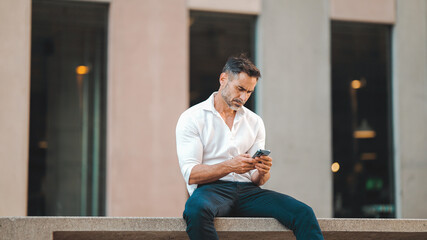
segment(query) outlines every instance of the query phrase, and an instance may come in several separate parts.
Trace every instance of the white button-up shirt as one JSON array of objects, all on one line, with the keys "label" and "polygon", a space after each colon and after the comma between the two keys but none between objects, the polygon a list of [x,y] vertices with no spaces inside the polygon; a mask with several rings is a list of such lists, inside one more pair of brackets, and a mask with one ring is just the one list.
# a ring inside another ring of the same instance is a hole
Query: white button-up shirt
[{"label": "white button-up shirt", "polygon": [[[193,106],[182,113],[178,121],[176,129],[176,137],[177,151],[180,168],[186,183],[189,194],[191,195],[197,187],[197,184],[188,185],[191,172],[194,166],[199,164],[214,165],[233,158],[233,157],[246,153],[252,155],[259,149],[264,149],[265,143],[265,128],[262,119],[257,115],[243,106],[237,111],[231,131],[214,106],[214,97],[217,93],[216,91],[205,101]],[[255,170],[243,174],[231,173],[220,179],[226,181],[251,182],[251,176]]]}]

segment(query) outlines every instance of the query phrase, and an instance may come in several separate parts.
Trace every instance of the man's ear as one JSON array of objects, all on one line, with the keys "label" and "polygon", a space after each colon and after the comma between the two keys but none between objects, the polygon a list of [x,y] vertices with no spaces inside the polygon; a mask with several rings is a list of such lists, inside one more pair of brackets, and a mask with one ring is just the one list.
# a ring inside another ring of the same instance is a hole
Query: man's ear
[{"label": "man's ear", "polygon": [[221,86],[227,83],[228,79],[228,74],[223,72],[223,74],[222,72],[219,79],[220,83]]}]

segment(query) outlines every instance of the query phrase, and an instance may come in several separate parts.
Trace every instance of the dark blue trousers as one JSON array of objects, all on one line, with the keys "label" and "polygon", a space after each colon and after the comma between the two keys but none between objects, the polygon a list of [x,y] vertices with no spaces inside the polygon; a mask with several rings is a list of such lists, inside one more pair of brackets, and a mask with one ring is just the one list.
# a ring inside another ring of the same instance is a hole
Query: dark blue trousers
[{"label": "dark blue trousers", "polygon": [[286,227],[292,230],[298,240],[310,240],[323,239],[322,234],[315,215],[311,207],[289,196],[274,191],[262,189],[252,183],[245,183],[221,181],[217,181],[212,183],[201,185],[197,188],[188,200],[187,200],[183,216],[187,223],[187,232],[191,240],[199,240],[218,239],[217,233],[214,227],[214,218],[223,216],[244,217],[272,217],[276,219]]}]

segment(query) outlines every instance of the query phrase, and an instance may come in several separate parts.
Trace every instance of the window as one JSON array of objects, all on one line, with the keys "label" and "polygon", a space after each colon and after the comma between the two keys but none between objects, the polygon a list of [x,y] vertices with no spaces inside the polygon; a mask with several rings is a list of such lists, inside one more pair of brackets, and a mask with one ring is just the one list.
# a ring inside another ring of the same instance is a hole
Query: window
[{"label": "window", "polygon": [[[219,13],[192,11],[190,14],[190,105],[194,105],[207,99],[213,92],[218,90],[219,86],[219,76],[229,56],[244,53],[253,60],[255,44],[254,42],[256,17],[251,15],[246,15]],[[252,94],[245,106],[252,110],[254,109],[254,94]]]},{"label": "window", "polygon": [[105,175],[105,152],[106,64],[108,4],[59,1],[40,1],[34,0],[32,8],[31,96],[30,113],[29,177],[28,202],[28,215],[104,215]]},{"label": "window", "polygon": [[391,54],[390,37],[391,28],[387,25],[368,24],[345,22],[332,22],[332,93],[333,149],[334,212],[335,217],[394,217],[394,184],[392,144],[390,58]]}]

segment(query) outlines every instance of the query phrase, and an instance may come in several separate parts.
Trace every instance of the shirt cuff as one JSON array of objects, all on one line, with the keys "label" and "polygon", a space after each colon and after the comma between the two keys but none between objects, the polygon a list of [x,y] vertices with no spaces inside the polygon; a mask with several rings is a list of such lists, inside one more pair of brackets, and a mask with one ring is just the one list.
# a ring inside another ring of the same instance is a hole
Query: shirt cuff
[{"label": "shirt cuff", "polygon": [[188,186],[189,184],[189,180],[192,170],[197,164],[187,164],[187,165],[182,167],[182,172],[184,179]]}]

